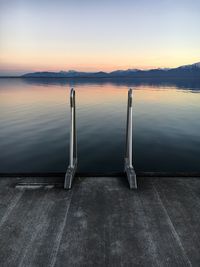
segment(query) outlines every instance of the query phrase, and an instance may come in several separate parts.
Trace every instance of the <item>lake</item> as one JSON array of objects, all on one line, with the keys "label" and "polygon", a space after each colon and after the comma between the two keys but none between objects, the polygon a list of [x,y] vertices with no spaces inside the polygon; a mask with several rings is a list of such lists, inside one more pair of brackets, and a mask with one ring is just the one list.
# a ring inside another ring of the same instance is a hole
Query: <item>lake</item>
[{"label": "lake", "polygon": [[133,164],[136,171],[200,171],[200,81],[180,80],[163,81],[159,80],[136,80],[82,79],[73,80],[67,79],[42,79],[1,78],[0,84],[0,172],[61,172],[66,171],[69,159],[69,126],[70,118],[69,99],[70,87],[74,87],[76,91],[77,117],[78,159],[78,171],[83,172],[118,172],[123,171],[127,102],[127,93],[129,88],[133,88]]}]

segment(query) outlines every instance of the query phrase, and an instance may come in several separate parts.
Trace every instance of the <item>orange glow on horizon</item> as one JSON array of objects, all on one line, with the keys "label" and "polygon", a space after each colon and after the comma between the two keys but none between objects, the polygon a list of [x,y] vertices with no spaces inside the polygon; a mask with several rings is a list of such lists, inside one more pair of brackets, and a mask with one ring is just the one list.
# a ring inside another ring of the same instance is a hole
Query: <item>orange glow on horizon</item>
[{"label": "orange glow on horizon", "polygon": [[183,61],[182,63],[166,64],[159,64],[161,65],[151,64],[146,65],[138,64],[137,65],[125,64],[122,65],[104,63],[98,64],[87,64],[89,63],[83,64],[50,64],[43,64],[42,62],[37,64],[32,64],[31,62],[25,63],[14,63],[0,64],[0,73],[3,69],[3,71],[12,72],[19,72],[21,73],[47,71],[53,72],[66,71],[73,70],[87,72],[99,72],[97,71],[111,72],[117,70],[138,69],[142,70],[146,70],[160,68],[174,68],[178,67],[182,65],[192,64],[198,62],[199,60],[195,60],[188,62]]},{"label": "orange glow on horizon", "polygon": [[66,71],[71,70],[96,72],[97,71],[103,71],[108,72],[121,69],[141,69],[166,68],[171,68],[181,66],[181,65],[192,64],[199,61],[199,51],[191,51],[191,53],[186,53],[186,51],[175,51],[172,53],[166,51],[164,54],[158,51],[152,54],[148,51],[142,54],[139,54],[133,51],[133,53],[114,53],[110,54],[107,52],[103,53],[101,50],[101,53],[78,52],[70,54],[70,52],[63,51],[57,52],[48,50],[46,51],[41,50],[37,51],[33,49],[28,50],[18,49],[6,49],[5,53],[0,53],[0,72],[3,70],[9,72],[18,72],[23,73],[41,71]]},{"label": "orange glow on horizon", "polygon": [[41,1],[37,0],[21,1],[0,1],[0,15],[1,19],[0,36],[0,73],[20,74],[38,71],[65,71],[73,69],[79,71],[104,71],[108,72],[120,69],[138,69],[171,68],[194,63],[200,61],[199,47],[200,43],[199,27],[200,1],[132,1],[128,0],[120,1],[65,1],[61,0],[55,1]]}]

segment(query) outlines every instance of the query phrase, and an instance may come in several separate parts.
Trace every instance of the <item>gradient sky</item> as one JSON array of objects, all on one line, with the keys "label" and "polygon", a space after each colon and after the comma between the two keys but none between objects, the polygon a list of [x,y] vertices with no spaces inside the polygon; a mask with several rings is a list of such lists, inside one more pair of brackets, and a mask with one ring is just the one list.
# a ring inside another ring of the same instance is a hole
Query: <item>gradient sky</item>
[{"label": "gradient sky", "polygon": [[19,74],[32,71],[41,71],[45,70],[54,71],[74,69],[85,71],[109,71],[117,69],[138,68],[144,69],[158,67],[175,67],[181,65],[193,63],[200,61],[200,0],[103,0],[99,1],[93,0],[0,0],[0,75],[11,74]]}]

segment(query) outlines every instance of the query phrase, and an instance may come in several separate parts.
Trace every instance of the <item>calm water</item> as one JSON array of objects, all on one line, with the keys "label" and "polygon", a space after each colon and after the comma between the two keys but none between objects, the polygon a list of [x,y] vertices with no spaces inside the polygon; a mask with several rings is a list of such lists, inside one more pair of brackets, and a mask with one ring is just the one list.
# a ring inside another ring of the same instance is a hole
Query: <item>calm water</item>
[{"label": "calm water", "polygon": [[134,88],[133,131],[134,138],[133,142],[134,164],[136,170],[145,171],[200,171],[200,81],[173,81],[169,82],[155,81],[131,81],[87,80],[71,81],[63,79],[37,79],[33,80],[15,79],[0,79],[0,172],[61,172],[66,170],[68,164],[69,130],[69,92],[70,86],[75,86],[77,99],[77,122],[79,171],[95,172],[122,171],[124,154],[126,115],[127,89],[130,87]]}]

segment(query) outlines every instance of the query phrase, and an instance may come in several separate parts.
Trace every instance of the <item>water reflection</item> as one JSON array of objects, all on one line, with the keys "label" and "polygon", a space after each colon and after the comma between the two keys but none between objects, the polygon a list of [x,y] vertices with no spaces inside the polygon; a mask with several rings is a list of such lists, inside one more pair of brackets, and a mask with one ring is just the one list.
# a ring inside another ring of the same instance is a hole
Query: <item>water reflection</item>
[{"label": "water reflection", "polygon": [[54,85],[67,86],[65,85],[75,86],[81,84],[94,85],[92,84],[101,85],[111,84],[117,86],[124,86],[131,87],[145,85],[158,88],[159,87],[165,88],[166,87],[175,87],[178,89],[183,89],[190,90],[195,92],[200,90],[200,78],[188,79],[184,79],[184,77],[180,77],[182,78],[166,78],[168,79],[160,78],[147,78],[143,79],[137,78],[102,78],[78,78],[74,79],[70,78],[23,78],[23,81],[29,84],[40,85]]},{"label": "water reflection", "polygon": [[134,87],[134,112],[133,116],[134,128],[134,164],[136,170],[145,171],[199,171],[200,141],[199,135],[200,129],[200,95],[193,92],[200,92],[200,81],[164,81],[130,80],[86,79],[73,80],[65,79],[36,79],[0,79],[0,172],[65,171],[68,163],[69,127],[69,103],[68,99],[70,86],[74,86],[77,92],[77,118],[79,171],[122,171],[125,140],[126,106],[128,87]]}]

